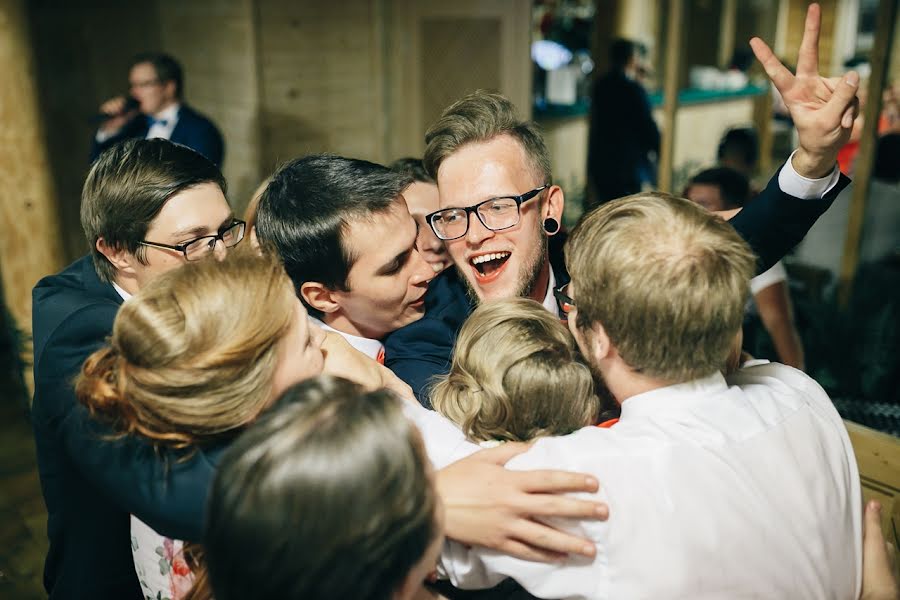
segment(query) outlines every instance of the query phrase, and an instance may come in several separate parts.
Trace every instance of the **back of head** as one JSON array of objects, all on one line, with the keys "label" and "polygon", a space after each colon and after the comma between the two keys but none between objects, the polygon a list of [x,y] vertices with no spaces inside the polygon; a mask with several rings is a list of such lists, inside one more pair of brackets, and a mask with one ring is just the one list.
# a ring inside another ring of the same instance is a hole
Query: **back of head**
[{"label": "back of head", "polygon": [[426,148],[423,160],[426,171],[436,181],[441,162],[467,144],[489,141],[501,135],[507,135],[517,140],[522,146],[536,177],[545,182],[551,182],[552,176],[549,154],[538,126],[534,122],[521,120],[513,103],[500,94],[479,90],[460,99],[444,110],[441,116],[425,133]]},{"label": "back of head", "polygon": [[623,360],[634,370],[646,376],[671,382],[683,382],[713,374],[724,364],[734,337],[741,327],[750,279],[755,271],[755,258],[747,244],[728,223],[686,200],[660,193],[633,195],[610,202],[587,214],[573,231],[566,248],[566,263],[574,285],[577,327],[589,337],[594,324],[601,324]]},{"label": "back of head", "polygon": [[97,240],[102,237],[108,247],[121,248],[141,258],[145,249],[140,245],[151,223],[171,197],[189,188],[206,183],[215,183],[225,192],[226,183],[219,169],[202,155],[184,146],[161,139],[131,139],[115,145],[101,154],[91,167],[82,191],[81,212],[81,224],[90,247],[95,268],[101,280],[111,282],[115,277],[115,268],[97,248]]},{"label": "back of head", "polygon": [[181,99],[184,97],[184,90],[183,71],[181,65],[171,56],[167,54],[155,52],[147,52],[136,55],[131,62],[131,67],[143,63],[148,63],[153,66],[160,83],[165,83],[171,81],[175,83],[175,92],[176,98]]},{"label": "back of head", "polygon": [[422,159],[409,157],[405,157],[397,160],[390,164],[389,168],[394,171],[409,176],[413,182],[418,182],[434,184],[436,183],[433,177],[430,176],[426,170]]},{"label": "back of head", "polygon": [[436,497],[429,474],[429,465],[417,430],[404,416],[400,401],[387,390],[368,392],[345,380],[321,376],[288,389],[275,407],[237,439],[222,459],[211,490],[204,544],[210,577],[217,600],[245,599],[272,600],[356,598],[362,600],[388,600],[440,531],[436,513]]},{"label": "back of head", "polygon": [[459,425],[469,439],[475,441],[495,440],[526,441],[542,436],[563,435],[592,423],[599,413],[599,401],[593,392],[593,383],[589,369],[576,360],[574,341],[565,326],[552,314],[532,299],[516,298],[481,304],[464,323],[455,345],[450,372],[435,384],[430,398],[435,410]]},{"label": "back of head", "polygon": [[613,41],[609,48],[609,54],[610,68],[613,70],[624,71],[639,50],[639,46],[637,42],[628,39],[618,38]]},{"label": "back of head", "polygon": [[736,170],[728,167],[716,167],[702,171],[691,178],[689,185],[698,184],[705,184],[717,186],[720,191],[725,210],[742,207],[749,198],[750,194],[750,182],[743,174]]},{"label": "back of head", "polygon": [[95,414],[115,422],[120,432],[137,433],[153,440],[177,446],[202,444],[235,432],[257,417],[272,400],[272,384],[281,340],[290,327],[296,305],[292,287],[277,260],[256,256],[251,250],[232,251],[224,261],[209,260],[190,262],[155,279],[122,306],[117,315],[109,347],[95,352],[86,362],[75,386],[78,397]]},{"label": "back of head", "polygon": [[758,136],[753,128],[734,128],[727,131],[720,141],[717,151],[717,161],[724,165],[740,169],[743,173],[748,174],[754,171],[759,159],[759,147]]},{"label": "back of head", "polygon": [[352,222],[367,219],[374,214],[387,211],[410,183],[410,178],[375,163],[327,154],[319,154],[296,159],[281,167],[274,175],[260,198],[256,216],[256,234],[261,247],[278,255],[284,263],[285,270],[298,290],[301,284],[308,281],[318,282],[333,290],[346,290],[346,279],[355,259],[343,237]]}]

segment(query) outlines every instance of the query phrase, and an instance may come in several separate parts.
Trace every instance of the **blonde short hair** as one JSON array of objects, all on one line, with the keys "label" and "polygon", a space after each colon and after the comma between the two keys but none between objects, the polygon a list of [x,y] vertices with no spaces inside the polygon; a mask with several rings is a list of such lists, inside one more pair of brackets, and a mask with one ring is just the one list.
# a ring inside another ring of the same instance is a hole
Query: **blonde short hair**
[{"label": "blonde short hair", "polygon": [[686,200],[661,193],[646,193],[626,197],[605,204],[586,215],[574,230],[566,246],[566,262],[574,287],[577,327],[589,336],[594,323],[601,324],[623,360],[636,371],[664,380],[682,382],[710,375],[724,364],[737,331],[741,328],[750,279],[755,271],[755,257],[747,244],[728,223]]},{"label": "blonde short hair", "polygon": [[191,262],[158,277],[123,304],[116,317],[109,347],[97,351],[87,359],[76,382],[76,396],[95,414],[112,421],[122,433],[136,433],[155,441],[177,447],[194,445],[232,434],[253,421],[272,401],[272,385],[282,339],[291,326],[296,301],[292,284],[276,259],[256,256],[248,249],[231,251],[226,259]]},{"label": "blonde short hair", "polygon": [[439,119],[429,127],[425,135],[426,148],[423,159],[424,166],[429,175],[436,181],[439,168],[443,161],[462,147],[471,143],[487,142],[502,135],[509,135],[521,144],[535,178],[547,184],[553,179],[549,153],[539,128],[534,122],[520,119],[514,104],[501,94],[478,90],[460,99],[445,109]]},{"label": "blonde short hair", "polygon": [[594,394],[592,377],[588,368],[577,361],[574,340],[564,325],[537,302],[521,297],[482,304],[469,317],[460,331],[454,350],[450,372],[435,384],[431,397],[434,409],[460,426],[471,441],[497,440],[524,441],[543,436],[568,434],[595,421],[599,411],[599,400]]}]

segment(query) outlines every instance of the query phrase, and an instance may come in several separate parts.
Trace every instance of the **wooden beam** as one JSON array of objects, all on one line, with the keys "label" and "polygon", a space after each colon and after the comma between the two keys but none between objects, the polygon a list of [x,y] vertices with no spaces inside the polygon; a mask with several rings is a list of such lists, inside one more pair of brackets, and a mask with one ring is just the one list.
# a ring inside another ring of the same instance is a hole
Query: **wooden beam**
[{"label": "wooden beam", "polygon": [[874,44],[870,62],[871,72],[868,83],[868,100],[864,110],[864,121],[853,176],[855,183],[851,199],[845,244],[838,284],[838,299],[840,307],[845,307],[849,304],[853,283],[859,260],[861,236],[877,139],[877,126],[882,105],[882,91],[886,82],[889,65],[888,60],[894,40],[894,26],[897,16],[897,0],[880,0]]},{"label": "wooden beam", "polygon": [[724,0],[722,6],[720,17],[720,26],[718,56],[718,66],[722,69],[727,69],[734,53],[735,45],[735,37],[737,13],[737,0]]},{"label": "wooden beam", "polygon": [[665,192],[672,192],[676,117],[678,105],[679,77],[684,44],[683,27],[684,5],[683,0],[668,0],[667,30],[665,56],[665,74],[663,92],[664,101],[663,112],[663,122],[658,176],[659,182],[658,189]]},{"label": "wooden beam", "polygon": [[[4,85],[0,86],[0,219],[4,228],[0,240],[0,273],[5,303],[19,330],[29,341],[31,337],[31,289],[40,277],[57,271],[64,263],[55,193],[50,172],[42,118],[39,108],[33,54],[23,0],[0,0],[0,72],[4,73]],[[33,379],[30,369],[24,375],[29,391],[33,391]],[[31,349],[29,343],[24,350],[26,364],[31,364]]]}]

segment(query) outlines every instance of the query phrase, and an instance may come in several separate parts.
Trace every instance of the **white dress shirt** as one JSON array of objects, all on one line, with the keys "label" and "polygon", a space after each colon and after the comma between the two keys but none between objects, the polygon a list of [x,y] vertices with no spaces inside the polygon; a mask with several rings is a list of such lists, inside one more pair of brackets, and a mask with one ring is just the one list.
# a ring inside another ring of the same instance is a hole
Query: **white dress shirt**
[{"label": "white dress shirt", "polygon": [[309,321],[324,330],[336,333],[340,335],[356,350],[375,360],[384,347],[381,341],[374,339],[366,338],[337,330],[315,317],[309,315]]},{"label": "white dress shirt", "polygon": [[599,493],[578,495],[609,503],[610,515],[606,522],[554,520],[552,524],[596,542],[598,555],[593,559],[571,557],[559,565],[519,560],[493,551],[446,542],[441,569],[461,588],[488,588],[508,576],[515,579],[532,594],[544,598],[741,598],[842,599],[858,598],[861,582],[861,492],[854,454],[842,420],[819,385],[803,373],[784,365],[767,363],[741,369],[727,381],[720,375],[640,394],[623,402],[621,420],[609,430],[590,426],[568,436],[538,440],[531,450],[512,459],[506,467],[519,470],[554,468],[593,474],[601,484]]},{"label": "white dress shirt", "polygon": [[167,140],[171,138],[178,121],[180,107],[180,103],[175,103],[152,117],[156,120],[152,124],[148,129],[146,139],[162,138]]}]

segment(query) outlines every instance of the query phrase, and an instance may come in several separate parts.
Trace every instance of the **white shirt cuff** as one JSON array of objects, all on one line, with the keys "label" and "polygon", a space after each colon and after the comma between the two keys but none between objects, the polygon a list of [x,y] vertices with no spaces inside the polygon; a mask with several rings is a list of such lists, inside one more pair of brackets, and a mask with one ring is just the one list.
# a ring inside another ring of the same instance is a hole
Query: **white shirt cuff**
[{"label": "white shirt cuff", "polygon": [[797,150],[795,150],[788,159],[779,174],[778,184],[783,193],[802,199],[819,199],[829,192],[837,183],[840,177],[840,171],[836,163],[830,175],[819,179],[809,179],[798,174],[792,166],[792,159]]},{"label": "white shirt cuff", "polygon": [[101,144],[115,135],[116,134],[106,132],[101,130],[98,130],[95,137],[97,144]]}]

